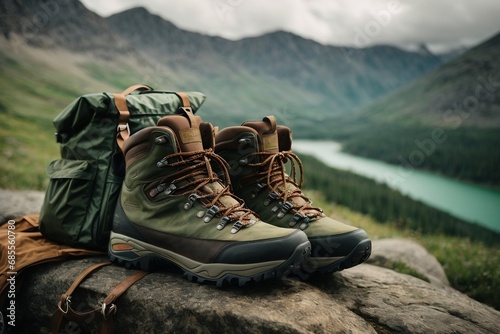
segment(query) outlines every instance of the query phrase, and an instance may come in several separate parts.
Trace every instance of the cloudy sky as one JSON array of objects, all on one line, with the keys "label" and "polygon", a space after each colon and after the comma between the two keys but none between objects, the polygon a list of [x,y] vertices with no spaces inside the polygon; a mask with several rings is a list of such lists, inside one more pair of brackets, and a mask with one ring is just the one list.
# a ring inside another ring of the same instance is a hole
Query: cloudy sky
[{"label": "cloudy sky", "polygon": [[470,47],[484,40],[500,31],[500,0],[494,0],[143,0],[80,0],[90,9],[102,16],[107,16],[134,7],[141,6],[171,22],[183,29],[233,39],[258,35],[277,30],[284,30],[326,44],[359,47],[376,44],[392,44],[409,49],[424,42],[433,52],[440,52],[465,46]]}]

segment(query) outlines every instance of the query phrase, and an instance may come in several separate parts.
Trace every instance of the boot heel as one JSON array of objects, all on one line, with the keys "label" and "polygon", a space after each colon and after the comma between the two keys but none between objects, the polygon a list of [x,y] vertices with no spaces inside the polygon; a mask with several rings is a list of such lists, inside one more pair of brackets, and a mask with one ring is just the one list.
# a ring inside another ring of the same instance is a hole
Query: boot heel
[{"label": "boot heel", "polygon": [[136,269],[146,271],[155,271],[172,265],[168,261],[158,256],[141,246],[131,238],[111,232],[111,235],[108,250],[108,258],[114,263],[125,267],[129,269]]}]

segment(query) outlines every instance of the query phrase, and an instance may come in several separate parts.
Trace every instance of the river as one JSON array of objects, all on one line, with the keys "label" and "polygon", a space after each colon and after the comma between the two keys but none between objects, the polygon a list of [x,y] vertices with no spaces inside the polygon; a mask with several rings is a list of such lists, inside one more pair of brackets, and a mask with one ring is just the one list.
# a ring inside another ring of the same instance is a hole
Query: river
[{"label": "river", "polygon": [[453,179],[403,166],[393,165],[379,161],[351,155],[341,151],[341,146],[338,142],[330,141],[294,140],[293,145],[294,152],[313,156],[329,166],[339,169],[346,170],[387,184],[388,186],[428,205],[449,213],[465,221],[473,222],[500,233],[500,191],[494,190],[471,184],[458,181]]}]

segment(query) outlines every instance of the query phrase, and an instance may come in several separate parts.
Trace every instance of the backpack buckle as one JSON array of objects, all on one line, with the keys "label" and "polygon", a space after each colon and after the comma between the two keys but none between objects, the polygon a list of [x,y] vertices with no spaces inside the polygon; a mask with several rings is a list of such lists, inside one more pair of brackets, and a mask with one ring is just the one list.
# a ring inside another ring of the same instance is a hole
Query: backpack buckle
[{"label": "backpack buckle", "polygon": [[119,132],[119,133],[126,130],[129,136],[130,136],[130,128],[128,123],[124,124],[119,124],[117,127],[117,132]]},{"label": "backpack buckle", "polygon": [[67,295],[65,299],[64,297],[64,302],[63,302],[65,307],[65,311],[60,305],[59,308],[64,314],[67,314],[69,310],[69,305],[71,302],[71,295],[68,296]]},{"label": "backpack buckle", "polygon": [[115,304],[111,304],[109,305],[103,302],[101,305],[101,313],[104,319],[106,320],[109,315],[113,315],[116,314],[117,308]]}]

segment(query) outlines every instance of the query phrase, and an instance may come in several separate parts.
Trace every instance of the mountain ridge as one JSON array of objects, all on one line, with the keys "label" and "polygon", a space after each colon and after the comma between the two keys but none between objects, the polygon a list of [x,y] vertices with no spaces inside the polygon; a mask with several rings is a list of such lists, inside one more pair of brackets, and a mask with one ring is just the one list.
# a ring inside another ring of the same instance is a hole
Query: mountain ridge
[{"label": "mountain ridge", "polygon": [[42,2],[31,0],[24,1],[18,0],[10,0],[1,2],[0,7],[1,18],[0,29],[7,39],[13,39],[11,46],[15,47],[17,43],[26,43],[32,46],[42,48],[63,48],[75,52],[89,52],[98,57],[109,58],[110,52],[123,54],[130,52],[131,48],[122,38],[115,34],[107,34],[110,28],[107,22],[97,14],[89,10],[78,0]]},{"label": "mountain ridge", "polygon": [[[430,71],[414,82],[349,115],[341,115],[334,120],[340,130],[332,135],[344,143],[344,149],[350,153],[380,160],[412,169],[417,168],[429,170],[455,178],[500,189],[500,152],[497,148],[500,137],[500,59],[500,32],[472,49]],[[421,143],[427,143],[423,149]],[[417,155],[421,158],[412,160]]]},{"label": "mountain ridge", "polygon": [[[100,91],[120,91],[132,84],[144,83],[161,90],[196,90],[205,93],[208,98],[199,114],[206,120],[222,127],[240,124],[249,118],[258,119],[273,113],[281,124],[291,127],[296,138],[315,137],[343,139],[357,137],[359,146],[375,145],[376,141],[366,144],[366,133],[357,131],[368,121],[376,120],[377,103],[417,83],[420,78],[442,64],[444,57],[424,52],[408,52],[392,46],[382,45],[358,49],[341,46],[324,45],[289,32],[279,31],[235,41],[183,30],[143,8],[135,8],[104,18],[90,11],[77,0],[43,2],[14,0],[6,0],[0,3],[0,29],[1,33],[0,66],[2,70],[0,81],[5,89],[0,94],[0,105],[14,118],[8,120],[17,126],[33,118],[40,131],[50,132],[50,119],[79,95]],[[407,121],[416,122],[412,117],[405,119],[403,111],[395,110],[395,114],[380,117],[399,119],[394,128]],[[410,90],[410,103],[424,103],[414,99]],[[370,108],[370,114],[356,112],[364,108]],[[386,132],[382,125],[375,130]],[[37,23],[36,17],[44,19]]]},{"label": "mountain ridge", "polygon": [[[500,97],[494,92],[500,88],[500,32],[454,59],[441,65],[423,76],[416,82],[404,88],[400,91],[394,92],[380,102],[373,104],[363,112],[367,114],[379,114],[380,119],[392,119],[394,114],[398,113],[400,117],[415,117],[424,116],[434,113],[441,117],[434,119],[427,119],[420,117],[421,122],[447,127],[454,127],[460,125],[467,125],[477,127],[500,127]],[[404,112],[399,108],[391,105],[391,101],[398,100],[404,100],[398,95],[409,96],[411,90],[417,100],[425,101],[424,105],[419,104],[409,105]],[[462,118],[459,125],[457,117]]]},{"label": "mountain ridge", "polygon": [[[147,54],[160,64],[166,64],[172,76],[188,74],[202,79],[189,82],[208,93],[207,107],[211,104],[211,95],[216,100],[226,102],[213,104],[213,109],[228,107],[243,122],[246,111],[237,101],[227,101],[227,96],[234,96],[239,100],[246,101],[251,94],[257,97],[249,110],[256,110],[260,104],[265,109],[288,107],[290,113],[308,123],[299,110],[312,110],[321,117],[331,114],[347,112],[368,104],[377,98],[402,85],[406,84],[442,62],[439,56],[404,51],[392,46],[384,46],[358,49],[324,45],[289,32],[277,31],[233,41],[217,37],[184,31],[158,16],[150,13],[144,8],[137,7],[109,16],[107,20],[122,38],[127,38],[143,55]],[[228,125],[223,118],[217,118],[224,125]],[[218,89],[211,89],[215,81]],[[244,94],[238,93],[238,89],[244,90]],[[273,105],[269,101],[279,102]],[[408,64],[416,65],[409,68]],[[252,90],[247,94],[246,89]]]}]

